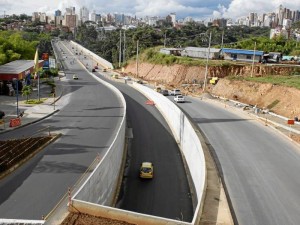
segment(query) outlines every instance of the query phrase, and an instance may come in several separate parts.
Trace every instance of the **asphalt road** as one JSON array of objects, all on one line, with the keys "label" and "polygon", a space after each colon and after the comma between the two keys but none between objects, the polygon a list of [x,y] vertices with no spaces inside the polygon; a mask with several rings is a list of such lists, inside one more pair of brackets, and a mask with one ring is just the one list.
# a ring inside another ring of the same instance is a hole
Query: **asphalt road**
[{"label": "asphalt road", "polygon": [[[71,68],[67,72],[66,81],[60,81],[64,88],[64,95],[57,103],[57,108],[61,108],[59,112],[41,122],[6,133],[0,134],[0,139],[17,138],[23,136],[28,136],[48,126],[51,126],[51,132],[62,133],[63,135],[55,142],[47,147],[28,162],[9,176],[0,181],[0,218],[29,219],[41,219],[43,215],[47,215],[67,191],[68,187],[72,187],[92,162],[98,155],[102,156],[110,145],[117,131],[124,112],[118,97],[105,86],[96,81],[77,64],[71,64],[72,58],[66,50],[66,55],[65,64]],[[75,72],[78,76],[80,80],[73,80],[72,76]]]},{"label": "asphalt road", "polygon": [[[127,160],[127,167],[124,176],[124,180],[121,191],[120,198],[116,207],[123,209],[141,213],[190,222],[193,217],[193,210],[191,197],[180,151],[165,120],[154,106],[144,104],[147,99],[137,91],[128,85],[118,82],[113,82],[106,80],[117,87],[124,95],[127,105],[127,120],[129,128],[132,128],[133,137],[130,141]],[[144,180],[139,178],[139,169],[142,161],[151,161],[154,165],[154,178],[151,180]]]},{"label": "asphalt road", "polygon": [[266,225],[299,224],[300,218],[300,156],[299,147],[269,127],[262,124],[248,117],[244,114],[240,115],[231,112],[223,106],[219,107],[200,100],[195,98],[186,97],[187,103],[177,104],[189,114],[204,133],[211,145],[211,149],[217,155],[234,210],[239,224],[246,225]]}]

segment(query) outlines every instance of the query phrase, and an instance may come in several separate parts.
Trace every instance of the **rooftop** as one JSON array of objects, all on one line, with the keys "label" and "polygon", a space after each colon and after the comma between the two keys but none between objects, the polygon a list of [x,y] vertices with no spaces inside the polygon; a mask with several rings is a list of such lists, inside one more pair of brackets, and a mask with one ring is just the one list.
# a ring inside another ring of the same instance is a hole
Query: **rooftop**
[{"label": "rooftop", "polygon": [[255,53],[255,55],[261,56],[265,53],[262,51],[247,50],[241,49],[235,49],[227,48],[223,48],[222,51],[224,53],[239,54],[250,55],[254,55],[254,51]]},{"label": "rooftop", "polygon": [[[34,60],[16,60],[11,62],[0,66],[0,74],[19,74],[33,67],[34,65]],[[39,60],[39,63],[43,62],[43,60]]]}]

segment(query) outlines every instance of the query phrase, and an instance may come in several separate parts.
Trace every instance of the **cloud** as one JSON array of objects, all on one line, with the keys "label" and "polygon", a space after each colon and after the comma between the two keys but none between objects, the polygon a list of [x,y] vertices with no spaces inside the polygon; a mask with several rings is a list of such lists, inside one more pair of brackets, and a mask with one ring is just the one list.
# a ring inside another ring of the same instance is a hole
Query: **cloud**
[{"label": "cloud", "polygon": [[73,6],[76,8],[76,12],[79,13],[79,7],[86,6],[91,12],[94,11],[98,13],[121,13],[135,15],[140,17],[147,16],[166,16],[172,12],[176,12],[177,18],[184,18],[188,16],[196,18],[214,18],[219,17],[232,18],[236,18],[249,15],[250,12],[264,13],[275,12],[278,8],[280,4],[287,8],[294,10],[300,9],[300,0],[274,0],[270,1],[264,0],[185,0],[153,0],[149,1],[141,0],[72,0],[45,0],[41,1],[23,0],[14,1],[4,0],[0,0],[0,8],[8,14],[19,14],[24,13],[30,15],[36,11],[49,13],[53,15],[55,10],[58,9],[65,13],[65,8]]},{"label": "cloud", "polygon": [[218,10],[217,12],[222,16],[226,18],[238,18],[244,16],[248,16],[250,12],[255,12],[259,14],[265,13],[276,12],[277,12],[280,5],[283,5],[283,7],[293,10],[295,10],[300,9],[300,1],[282,0],[269,1],[261,0],[232,0],[228,7],[229,8]]}]

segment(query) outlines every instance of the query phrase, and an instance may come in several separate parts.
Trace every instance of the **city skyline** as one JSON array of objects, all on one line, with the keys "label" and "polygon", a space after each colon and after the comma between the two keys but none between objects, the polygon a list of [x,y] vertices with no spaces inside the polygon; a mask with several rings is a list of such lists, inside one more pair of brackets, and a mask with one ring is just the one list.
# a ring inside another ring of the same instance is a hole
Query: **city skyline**
[{"label": "city skyline", "polygon": [[[45,0],[42,2],[27,0],[23,0],[19,2],[10,2],[7,0],[0,0],[0,6],[3,10],[3,14],[9,15],[14,14],[25,14],[30,15],[34,12],[45,12],[48,14],[53,14],[58,9],[64,12],[67,7],[74,6],[78,14],[81,7],[85,7],[89,9],[90,12],[103,13],[122,13],[130,15],[135,15],[139,17],[150,16],[165,16],[175,11],[177,18],[192,17],[196,19],[222,18],[230,18],[235,19],[246,16],[251,12],[260,13],[276,12],[281,4],[285,7],[294,10],[300,10],[300,2],[296,1],[292,2],[287,0],[283,0],[268,2],[261,0],[254,0],[250,1],[244,0],[214,0],[210,1],[196,0],[154,0],[147,2],[141,0],[131,1],[121,1],[113,0],[108,3],[101,0],[88,0],[84,1],[74,0],[65,0],[61,1],[55,0]],[[256,8],[258,4],[260,7]]]}]

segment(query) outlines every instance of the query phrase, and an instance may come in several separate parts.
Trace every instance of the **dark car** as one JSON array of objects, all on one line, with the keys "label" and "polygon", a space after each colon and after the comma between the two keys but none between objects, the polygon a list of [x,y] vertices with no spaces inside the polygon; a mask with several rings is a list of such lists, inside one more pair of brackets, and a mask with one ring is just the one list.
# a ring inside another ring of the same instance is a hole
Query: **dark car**
[{"label": "dark car", "polygon": [[167,96],[169,95],[169,91],[167,90],[163,90],[161,91],[162,95]]},{"label": "dark car", "polygon": [[92,69],[92,72],[96,72],[96,70],[94,69]]},{"label": "dark car", "polygon": [[6,115],[5,114],[4,112],[0,110],[0,119],[4,119],[2,118]]}]

